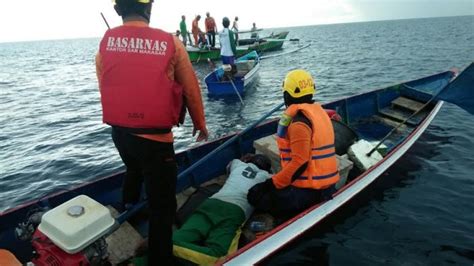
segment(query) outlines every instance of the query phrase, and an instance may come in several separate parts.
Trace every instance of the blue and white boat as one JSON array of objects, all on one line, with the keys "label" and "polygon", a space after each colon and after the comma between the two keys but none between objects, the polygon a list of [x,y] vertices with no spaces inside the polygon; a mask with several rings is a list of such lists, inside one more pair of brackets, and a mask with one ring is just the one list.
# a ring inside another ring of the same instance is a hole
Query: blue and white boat
[{"label": "blue and white boat", "polygon": [[[300,236],[306,231],[315,227],[345,205],[350,205],[353,198],[366,188],[398,161],[425,131],[442,107],[444,100],[450,100],[474,114],[474,63],[456,78],[456,72],[448,71],[427,77],[364,93],[325,104],[323,108],[335,110],[343,121],[335,122],[336,154],[341,155],[348,153],[348,145],[341,145],[348,142],[347,132],[355,132],[357,138],[375,142],[383,141],[385,146],[380,159],[366,170],[354,168],[349,172],[347,182],[333,195],[333,199],[315,205],[292,218],[278,225],[260,237],[248,243],[239,246],[237,250],[216,263],[223,265],[252,265],[261,262]],[[117,229],[115,225],[102,232],[103,238],[87,239],[88,246],[71,254],[54,248],[55,244],[42,236],[40,243],[36,237],[42,226],[37,227],[43,212],[47,210],[56,210],[58,206],[80,195],[86,195],[102,206],[113,205],[120,201],[122,181],[125,173],[121,172],[110,176],[100,178],[65,191],[51,191],[50,196],[42,197],[0,213],[0,249],[7,249],[23,263],[33,261],[52,262],[47,265],[62,265],[73,256],[77,256],[89,263],[107,255],[103,239],[108,232]],[[284,107],[281,103],[242,132],[233,134],[178,153],[177,158],[179,173],[176,193],[178,197],[185,200],[193,198],[184,192],[206,186],[211,181],[222,178],[230,161],[247,153],[255,152],[254,142],[264,137],[270,136],[276,133],[278,121],[274,119],[266,120],[270,115]],[[147,205],[144,201],[133,208],[120,214],[115,220],[117,225],[127,223],[129,227],[126,236],[131,236],[133,232],[143,237],[147,236],[147,217],[138,211]],[[75,208],[70,216],[79,215],[78,208]],[[43,247],[47,245],[49,250],[38,250],[38,246]],[[348,144],[355,140],[351,135]],[[124,241],[119,244],[125,246],[128,241]]]},{"label": "blue and white boat", "polygon": [[253,86],[258,81],[258,74],[260,67],[260,59],[256,51],[254,51],[241,57],[236,60],[236,69],[235,73],[231,73],[230,68],[227,72],[224,65],[219,67],[205,77],[204,80],[207,86],[209,96],[226,96],[239,94],[240,97],[244,94],[245,90]]}]

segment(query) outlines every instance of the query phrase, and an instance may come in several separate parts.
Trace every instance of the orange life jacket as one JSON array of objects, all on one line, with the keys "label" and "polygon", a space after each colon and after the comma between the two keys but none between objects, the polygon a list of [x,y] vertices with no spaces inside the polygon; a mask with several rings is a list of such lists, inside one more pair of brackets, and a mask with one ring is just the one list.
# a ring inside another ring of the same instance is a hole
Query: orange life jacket
[{"label": "orange life jacket", "polygon": [[111,125],[126,128],[135,133],[148,134],[170,132],[172,127],[178,124],[182,108],[183,89],[180,84],[168,78],[167,70],[175,53],[174,41],[171,35],[158,29],[147,27],[120,26],[107,31],[100,44],[100,50],[103,68],[100,85],[101,99],[103,110],[103,122]]},{"label": "orange life jacket", "polygon": [[338,182],[339,175],[335,150],[334,135],[333,127],[329,117],[325,110],[318,104],[293,104],[287,108],[279,122],[277,136],[277,143],[280,151],[281,165],[283,169],[291,160],[291,152],[290,141],[287,135],[287,131],[294,117],[298,112],[302,112],[305,117],[310,120],[312,128],[311,145],[311,156],[308,160],[308,166],[304,172],[292,182],[292,185],[301,188],[324,189]]}]

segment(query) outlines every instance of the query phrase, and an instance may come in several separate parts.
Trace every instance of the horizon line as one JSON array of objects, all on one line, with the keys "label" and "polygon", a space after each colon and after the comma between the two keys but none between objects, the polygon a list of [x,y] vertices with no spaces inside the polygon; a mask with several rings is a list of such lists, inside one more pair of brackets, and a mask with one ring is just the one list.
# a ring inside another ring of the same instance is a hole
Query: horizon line
[{"label": "horizon line", "polygon": [[[347,24],[366,23],[375,22],[394,21],[407,20],[430,19],[442,18],[459,17],[465,17],[474,16],[474,14],[470,14],[468,15],[443,16],[425,17],[402,18],[394,19],[367,20],[344,22],[323,23],[315,24],[295,25],[284,27],[273,27],[262,29],[264,30],[284,29],[302,27],[322,26],[335,25]],[[15,40],[9,41],[11,40],[4,41],[0,40],[0,45],[3,44],[26,43],[30,42],[53,41],[65,41],[70,40],[91,39],[100,38],[103,36],[80,36],[76,37],[57,38],[45,39],[41,39],[19,40]]]}]

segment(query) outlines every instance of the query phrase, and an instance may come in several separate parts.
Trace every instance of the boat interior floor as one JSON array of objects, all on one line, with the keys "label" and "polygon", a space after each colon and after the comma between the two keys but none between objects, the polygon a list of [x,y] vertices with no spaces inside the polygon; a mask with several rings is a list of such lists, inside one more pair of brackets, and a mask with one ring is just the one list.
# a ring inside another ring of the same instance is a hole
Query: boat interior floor
[{"label": "boat interior floor", "polygon": [[369,118],[362,119],[351,123],[351,127],[355,129],[359,133],[360,137],[374,142],[382,140],[387,134],[395,128],[398,128],[383,142],[388,148],[390,150],[394,147],[417,127],[428,114],[432,110],[433,106],[429,105],[425,107],[425,102],[423,102],[402,96],[400,96],[392,101],[389,106],[378,110],[378,113]]}]

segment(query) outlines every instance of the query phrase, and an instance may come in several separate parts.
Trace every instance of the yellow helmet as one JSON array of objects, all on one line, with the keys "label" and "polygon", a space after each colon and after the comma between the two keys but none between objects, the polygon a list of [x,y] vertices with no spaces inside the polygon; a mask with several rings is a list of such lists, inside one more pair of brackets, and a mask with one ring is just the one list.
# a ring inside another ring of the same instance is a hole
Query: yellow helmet
[{"label": "yellow helmet", "polygon": [[301,69],[297,69],[289,72],[284,79],[282,89],[290,94],[290,96],[294,98],[298,98],[302,97],[306,95],[314,94],[316,91],[316,87],[313,79],[310,73],[306,71]]}]

